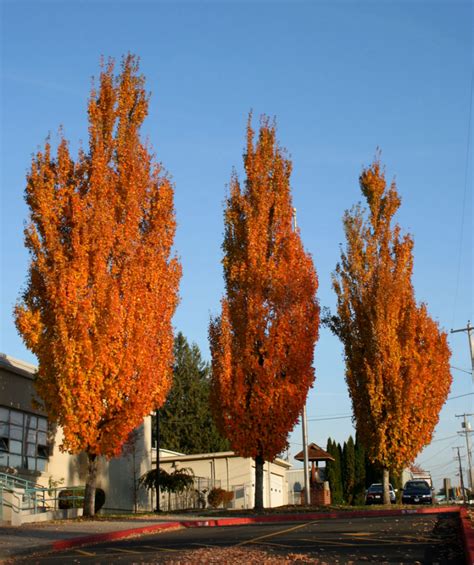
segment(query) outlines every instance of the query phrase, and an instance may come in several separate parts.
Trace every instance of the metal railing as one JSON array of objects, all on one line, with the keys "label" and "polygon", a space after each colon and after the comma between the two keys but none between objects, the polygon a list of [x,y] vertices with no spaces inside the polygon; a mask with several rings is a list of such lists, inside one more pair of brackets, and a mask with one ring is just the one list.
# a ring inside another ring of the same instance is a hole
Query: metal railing
[{"label": "metal railing", "polygon": [[45,487],[13,475],[4,473],[0,473],[0,519],[4,519],[5,513],[4,511],[7,507],[11,512],[18,513],[25,515],[81,507],[84,499],[84,487]]},{"label": "metal railing", "polygon": [[[179,493],[166,492],[161,491],[160,509],[164,511],[171,511],[193,509],[201,509],[207,507],[207,493],[213,488],[221,486],[221,481],[202,477],[193,477],[193,485]],[[154,502],[154,493],[152,493],[151,502],[153,508]]]},{"label": "metal railing", "polygon": [[19,488],[40,487],[40,485],[17,476],[1,472],[0,475],[0,486],[8,488]]}]

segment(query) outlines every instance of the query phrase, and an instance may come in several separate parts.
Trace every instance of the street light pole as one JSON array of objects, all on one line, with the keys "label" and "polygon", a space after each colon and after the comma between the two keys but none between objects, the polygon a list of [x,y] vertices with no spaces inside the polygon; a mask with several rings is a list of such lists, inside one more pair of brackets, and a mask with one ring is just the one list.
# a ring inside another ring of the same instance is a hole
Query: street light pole
[{"label": "street light pole", "polygon": [[[307,506],[311,504],[310,492],[309,467],[308,454],[307,427],[306,398],[302,411],[301,419],[302,427],[303,456],[304,466],[304,482],[305,504]],[[297,232],[296,208],[293,208],[293,217],[294,229],[295,233]]]},{"label": "street light pole", "polygon": [[161,513],[160,506],[160,494],[159,490],[160,486],[160,455],[159,451],[160,443],[160,434],[159,409],[156,409],[155,413],[156,423],[155,421],[156,426],[155,431],[156,429],[156,471],[155,480],[156,502],[156,506],[155,513]]},{"label": "street light pole", "polygon": [[302,416],[302,432],[303,448],[304,470],[304,479],[305,505],[309,506],[311,502],[310,495],[309,465],[308,456],[307,428],[306,400],[303,407]]}]

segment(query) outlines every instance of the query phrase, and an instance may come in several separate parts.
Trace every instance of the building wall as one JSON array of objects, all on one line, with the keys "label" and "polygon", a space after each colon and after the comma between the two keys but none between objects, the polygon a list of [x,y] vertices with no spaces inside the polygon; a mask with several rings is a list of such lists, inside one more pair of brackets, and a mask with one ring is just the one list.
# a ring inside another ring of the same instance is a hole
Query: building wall
[{"label": "building wall", "polygon": [[[255,464],[252,459],[239,457],[232,452],[207,454],[191,456],[180,455],[164,457],[160,455],[160,467],[170,473],[177,468],[190,468],[195,476],[209,479],[210,483],[226,490],[234,492],[233,508],[252,508],[254,504]],[[266,462],[264,468],[264,506],[269,507],[277,507],[288,503],[288,484],[286,478],[286,471],[290,465],[283,461],[278,460],[272,463]]]},{"label": "building wall", "polygon": [[[151,417],[146,417],[142,425],[136,431],[136,441],[121,457],[108,460],[104,457],[99,458],[97,481],[97,487],[103,489],[106,494],[106,500],[103,511],[132,511],[135,506],[135,495],[138,510],[149,510],[149,497],[143,489],[134,489],[134,483],[146,472],[151,469]],[[50,478],[62,481],[62,485],[73,486],[79,486],[84,485],[87,477],[87,457],[85,453],[77,455],[61,452],[60,447],[63,435],[62,430],[58,429],[55,440],[53,452],[48,462],[46,470],[39,479],[38,482],[47,486]]]},{"label": "building wall", "polygon": [[39,400],[35,392],[33,384],[33,376],[36,369],[33,365],[12,358],[0,353],[0,404],[35,414],[44,414],[41,410],[32,406],[32,398]]},{"label": "building wall", "polygon": [[292,469],[287,471],[288,497],[288,504],[294,504],[298,505],[301,504],[301,493],[304,488],[304,469]]},{"label": "building wall", "polygon": [[[74,455],[60,451],[63,435],[61,429],[47,422],[45,414],[31,403],[35,396],[34,383],[35,367],[0,353],[0,469],[9,472],[15,472],[18,476],[43,486],[84,486],[87,475],[87,457],[85,453]],[[99,458],[99,466],[97,486],[106,492],[106,500],[103,510],[116,511],[130,511],[134,509],[135,501],[134,481],[151,468],[151,418],[147,417],[137,430],[135,443],[123,456],[108,461],[103,457]],[[148,494],[141,489],[137,494],[137,509],[149,509]]]},{"label": "building wall", "polygon": [[22,469],[25,478],[34,482],[45,468],[47,463],[49,438],[48,425],[45,414],[33,404],[33,400],[39,401],[35,393],[33,383],[34,367],[27,363],[12,359],[0,353],[0,466],[5,469],[18,467]]}]

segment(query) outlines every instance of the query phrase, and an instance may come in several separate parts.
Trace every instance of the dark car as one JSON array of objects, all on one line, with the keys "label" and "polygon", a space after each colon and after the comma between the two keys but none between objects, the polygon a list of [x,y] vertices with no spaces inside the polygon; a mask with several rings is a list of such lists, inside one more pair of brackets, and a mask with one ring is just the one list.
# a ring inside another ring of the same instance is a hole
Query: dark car
[{"label": "dark car", "polygon": [[[374,483],[366,490],[365,505],[376,504],[383,504],[383,487],[382,483]],[[396,501],[396,495],[394,490],[391,484],[389,484],[390,500],[393,505]]]},{"label": "dark car", "polygon": [[404,487],[402,495],[402,503],[409,504],[433,504],[433,496],[431,487],[427,481],[421,480],[412,480],[407,482]]}]

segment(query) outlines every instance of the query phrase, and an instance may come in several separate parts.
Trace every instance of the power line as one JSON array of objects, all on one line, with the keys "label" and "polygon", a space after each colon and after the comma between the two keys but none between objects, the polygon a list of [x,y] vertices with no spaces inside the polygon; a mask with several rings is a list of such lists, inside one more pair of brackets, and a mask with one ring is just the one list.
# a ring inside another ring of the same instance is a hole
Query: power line
[{"label": "power line", "polygon": [[326,421],[330,420],[347,419],[352,418],[352,415],[345,415],[341,416],[323,417],[318,417],[308,418],[308,421]]},{"label": "power line", "polygon": [[464,183],[464,189],[463,193],[461,217],[459,243],[458,260],[456,280],[453,305],[453,318],[452,325],[454,325],[457,304],[459,291],[460,274],[462,261],[462,247],[464,236],[465,213],[468,188],[468,175],[470,151],[471,133],[472,106],[474,75],[474,69],[471,72],[471,83],[469,103],[469,111],[468,130],[466,152]]},{"label": "power line", "polygon": [[451,438],[457,437],[457,434],[453,434],[455,435],[448,436],[441,438],[439,438],[434,440],[433,439],[431,443],[433,443],[446,440],[449,439],[453,439]]},{"label": "power line", "polygon": [[454,369],[468,374],[471,375],[471,371],[466,370],[458,367],[452,366],[449,367],[452,369]]},{"label": "power line", "polygon": [[453,441],[449,443],[449,444],[433,455],[427,458],[424,462],[420,462],[419,465],[423,467],[424,466],[426,465],[426,461],[427,462],[438,456],[441,453],[445,451],[451,447],[457,440],[453,440]]},{"label": "power line", "polygon": [[[438,465],[432,466],[430,466],[430,470],[436,470],[436,473],[439,473],[442,469],[447,467],[457,462],[455,461],[457,460],[453,459],[449,461]],[[462,459],[465,457],[461,456],[461,460]]]},{"label": "power line", "polygon": [[451,397],[448,397],[447,400],[452,400],[468,396],[474,395],[474,392],[470,392],[472,393],[466,393],[464,394]]},{"label": "power line", "polygon": [[435,480],[446,477],[446,475],[450,475],[456,471],[453,469],[449,469],[448,471],[448,465],[455,464],[458,462],[454,459],[445,465],[445,470],[441,471],[441,469],[438,470],[436,474],[432,474],[432,479]]}]

